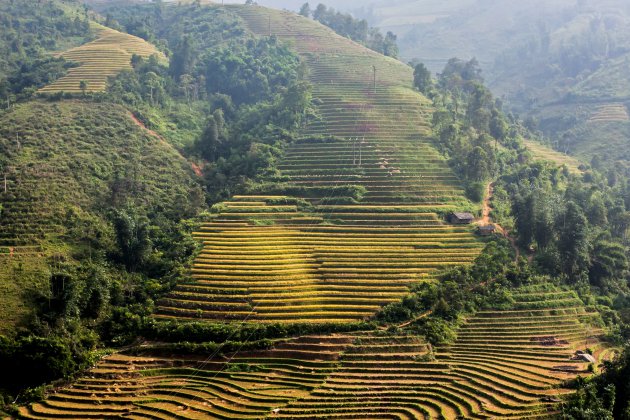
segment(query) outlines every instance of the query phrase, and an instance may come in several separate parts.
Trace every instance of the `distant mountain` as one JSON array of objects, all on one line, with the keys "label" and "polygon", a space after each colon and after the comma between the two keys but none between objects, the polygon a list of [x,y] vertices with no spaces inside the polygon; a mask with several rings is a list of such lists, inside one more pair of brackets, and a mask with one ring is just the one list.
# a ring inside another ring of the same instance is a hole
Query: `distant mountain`
[{"label": "distant mountain", "polygon": [[514,0],[458,0],[446,2],[431,0],[400,0],[396,1],[375,1],[352,10],[356,17],[365,18],[373,25],[397,33],[402,61],[414,59],[423,62],[435,73],[440,72],[447,60],[453,57],[468,59],[475,57],[480,63],[486,80],[497,96],[502,98],[507,108],[526,118],[551,137],[560,150],[590,159],[597,154],[606,160],[630,160],[630,155],[626,156],[627,144],[630,140],[627,104],[630,100],[630,80],[627,76],[630,69],[630,3],[622,0],[533,0],[525,2]]}]

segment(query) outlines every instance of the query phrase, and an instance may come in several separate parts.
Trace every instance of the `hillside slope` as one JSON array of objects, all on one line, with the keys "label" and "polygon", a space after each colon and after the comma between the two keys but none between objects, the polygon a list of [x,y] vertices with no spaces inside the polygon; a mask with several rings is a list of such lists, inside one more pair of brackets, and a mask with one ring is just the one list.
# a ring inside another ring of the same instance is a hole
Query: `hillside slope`
[{"label": "hillside slope", "polygon": [[481,248],[468,229],[444,225],[441,217],[448,211],[471,208],[457,179],[428,140],[430,105],[426,99],[411,89],[412,70],[402,63],[379,55],[314,22],[288,12],[281,12],[254,6],[232,7],[248,24],[252,31],[263,36],[270,33],[293,44],[308,66],[319,116],[303,128],[304,139],[290,146],[279,166],[280,175],[252,191],[252,196],[241,196],[216,207],[218,215],[195,234],[206,246],[192,268],[196,283],[182,285],[172,294],[160,302],[157,313],[160,318],[301,322],[349,322],[368,318],[386,304],[402,298],[411,284],[431,280],[439,269],[470,262]]},{"label": "hillside slope", "polygon": [[[312,418],[434,419],[479,418],[546,418],[555,414],[557,398],[569,392],[560,386],[588,370],[588,363],[570,359],[576,350],[590,347],[599,360],[607,354],[599,345],[601,319],[572,292],[550,287],[494,290],[502,308],[488,308],[466,318],[447,346],[427,344],[418,331],[440,344],[434,335],[454,333],[432,318],[423,330],[379,329],[361,321],[372,318],[385,304],[421,298],[408,294],[412,285],[426,286],[433,295],[442,268],[471,263],[484,245],[467,227],[446,225],[443,216],[452,210],[479,210],[465,198],[461,184],[429,141],[431,104],[411,88],[412,68],[372,52],[311,21],[293,14],[251,6],[230,6],[259,36],[273,36],[291,43],[306,63],[318,115],[301,127],[302,136],[289,145],[276,173],[250,186],[248,195],[238,195],[213,207],[213,213],[195,235],[205,244],[192,269],[193,278],[157,302],[154,317],[142,320],[126,312],[123,326],[161,342],[143,342],[133,349],[108,357],[70,386],[57,389],[43,401],[20,409],[22,418]],[[188,203],[181,183],[190,180],[186,163],[156,137],[146,133],[142,148],[134,142],[124,141],[148,154],[157,153],[152,146],[165,147],[157,165],[140,165],[152,171],[133,180],[155,180],[134,193],[147,203],[172,203],[177,208]],[[173,188],[160,188],[160,176],[179,177]],[[133,152],[126,161],[134,163],[147,155]],[[429,313],[447,310],[441,299]],[[123,108],[112,107],[100,113],[114,112],[119,119]],[[500,261],[511,264],[513,257],[506,251]],[[501,282],[489,277],[478,288]],[[120,119],[130,124],[133,130],[143,130],[129,120]],[[110,174],[99,165],[95,173]],[[324,331],[354,331],[326,335]],[[113,133],[118,140],[130,133]]]},{"label": "hillside slope", "polygon": [[[0,116],[0,169],[3,176],[0,195],[0,284],[4,291],[0,308],[0,329],[10,329],[32,311],[31,294],[46,294],[50,287],[48,283],[55,258],[63,260],[73,253],[69,243],[98,234],[104,243],[108,240],[109,231],[104,223],[105,209],[132,203],[148,213],[171,210],[174,198],[185,204],[199,188],[189,164],[175,149],[146,132],[135,124],[127,110],[120,106],[72,101],[53,103],[35,101],[23,104]],[[191,213],[188,204],[181,205],[177,212]],[[89,241],[81,246],[89,247]]]},{"label": "hillside slope", "polygon": [[154,55],[159,59],[165,60],[165,56],[152,45],[140,38],[108,28],[91,21],[91,31],[95,33],[96,39],[88,43],[61,53],[59,56],[71,62],[78,64],[78,66],[69,70],[67,75],[40,89],[39,93],[51,93],[60,92],[75,93],[104,91],[107,86],[108,78],[114,76],[123,70],[131,69],[132,56],[137,55],[144,58]]},{"label": "hillside slope", "polygon": [[608,357],[607,350],[597,345],[597,314],[584,306],[574,293],[546,288],[525,288],[516,292],[514,307],[502,311],[486,310],[467,320],[456,341],[448,346],[433,348],[415,336],[402,333],[368,332],[322,336],[313,335],[292,339],[276,341],[270,350],[229,352],[223,356],[191,356],[175,358],[117,354],[106,358],[73,386],[60,390],[45,401],[20,410],[21,417],[27,419],[72,417],[91,418],[175,418],[258,419],[267,417],[289,419],[369,418],[374,419],[406,419],[507,418],[538,419],[553,417],[556,413],[552,402],[569,391],[556,388],[565,380],[586,372],[587,364],[569,359],[577,347],[591,346],[597,359]]}]

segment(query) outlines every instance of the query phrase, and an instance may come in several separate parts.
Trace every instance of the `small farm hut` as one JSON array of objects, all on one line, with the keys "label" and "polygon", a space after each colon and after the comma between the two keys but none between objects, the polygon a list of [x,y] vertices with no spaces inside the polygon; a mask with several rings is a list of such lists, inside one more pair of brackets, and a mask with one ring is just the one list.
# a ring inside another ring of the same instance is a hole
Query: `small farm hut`
[{"label": "small farm hut", "polygon": [[471,213],[461,212],[454,212],[448,215],[448,221],[453,224],[470,224],[474,221],[474,217]]}]

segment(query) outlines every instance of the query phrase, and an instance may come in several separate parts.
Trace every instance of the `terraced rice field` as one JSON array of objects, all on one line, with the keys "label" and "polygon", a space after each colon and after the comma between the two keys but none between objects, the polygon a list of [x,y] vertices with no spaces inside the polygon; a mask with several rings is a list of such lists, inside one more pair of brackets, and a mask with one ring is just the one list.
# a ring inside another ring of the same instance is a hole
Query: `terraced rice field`
[{"label": "terraced rice field", "polygon": [[593,115],[589,120],[590,123],[624,122],[630,121],[630,116],[629,116],[627,107],[622,103],[611,103],[598,106]]},{"label": "terraced rice field", "polygon": [[[412,90],[412,70],[402,63],[379,55],[347,39],[338,36],[323,26],[293,14],[253,6],[230,8],[240,14],[255,33],[266,35],[271,24],[273,34],[292,44],[308,65],[320,116],[304,128],[304,139],[291,146],[280,165],[281,178],[269,181],[283,184],[290,195],[308,200],[314,207],[303,211],[294,205],[278,205],[273,203],[291,202],[289,197],[273,195],[274,191],[259,191],[260,195],[236,197],[222,206],[222,211],[195,234],[206,246],[192,269],[196,282],[179,286],[175,292],[159,303],[157,317],[170,318],[272,322],[351,322],[371,317],[380,307],[404,297],[410,284],[431,280],[439,269],[470,262],[481,249],[468,229],[444,225],[441,214],[470,204],[465,200],[461,186],[443,159],[428,141],[430,105],[426,99]],[[348,199],[338,188],[343,186],[363,187],[367,191],[359,202]]]},{"label": "terraced rice field", "polygon": [[[194,284],[182,284],[171,294],[160,302],[157,316],[164,318],[183,318],[221,320],[244,320],[262,322],[350,322],[370,317],[382,306],[398,300],[407,293],[409,285],[430,279],[437,269],[469,263],[479,252],[479,246],[467,228],[444,226],[435,213],[427,213],[422,205],[407,206],[400,212],[373,213],[371,207],[339,206],[332,205],[316,207],[316,215],[302,213],[294,206],[266,204],[273,197],[235,197],[213,221],[203,226],[196,235],[206,245],[193,266]],[[255,226],[252,219],[264,225]]]},{"label": "terraced rice field", "polygon": [[115,76],[122,71],[131,68],[131,59],[134,54],[146,58],[155,54],[161,59],[165,59],[164,55],[151,44],[138,37],[117,31],[92,22],[91,26],[96,35],[96,40],[64,52],[59,55],[65,59],[79,64],[79,66],[69,70],[67,75],[59,79],[53,83],[39,90],[40,93],[55,93],[59,92],[76,93],[83,93],[80,85],[81,81],[86,81],[86,92],[97,92],[106,90],[109,77]]},{"label": "terraced rice field", "polygon": [[526,148],[531,152],[535,159],[549,161],[561,166],[566,166],[571,173],[578,174],[582,172],[579,168],[581,164],[577,159],[569,155],[564,154],[553,149],[538,142],[529,140],[524,140],[523,142]]},{"label": "terraced rice field", "polygon": [[601,331],[592,325],[599,316],[583,305],[573,292],[529,288],[516,293],[512,310],[481,312],[465,321],[454,344],[433,348],[414,336],[399,333],[371,332],[304,337],[279,341],[272,350],[233,354],[205,359],[187,358],[159,358],[115,355],[105,359],[82,380],[51,395],[46,401],[21,409],[22,418],[36,419],[73,417],[88,418],[122,417],[136,419],[198,419],[202,418],[239,419],[277,418],[282,419],[422,419],[457,418],[532,419],[553,417],[556,412],[555,400],[570,391],[561,387],[562,382],[586,371],[587,364],[570,359],[576,349],[592,348],[596,358],[605,357],[607,350],[599,346],[597,338]]}]

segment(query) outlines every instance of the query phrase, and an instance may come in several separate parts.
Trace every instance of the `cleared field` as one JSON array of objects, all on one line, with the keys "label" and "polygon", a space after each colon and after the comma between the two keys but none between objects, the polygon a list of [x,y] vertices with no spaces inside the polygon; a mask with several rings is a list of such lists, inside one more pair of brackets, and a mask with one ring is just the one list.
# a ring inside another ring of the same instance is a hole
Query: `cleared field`
[{"label": "cleared field", "polygon": [[140,38],[105,27],[96,23],[91,22],[92,31],[96,33],[97,38],[93,41],[59,54],[65,59],[79,64],[79,66],[69,70],[67,75],[59,79],[53,83],[39,90],[40,93],[55,93],[59,92],[82,93],[81,84],[83,80],[86,84],[85,92],[105,91],[109,77],[115,76],[123,70],[131,69],[131,60],[133,55],[138,55],[145,58],[156,54],[160,59],[167,59],[153,45]]},{"label": "cleared field", "polygon": [[524,140],[523,142],[526,148],[531,152],[535,159],[550,161],[560,166],[566,166],[571,173],[577,174],[583,172],[578,168],[581,164],[577,159],[569,155],[564,154],[553,149],[538,142],[529,140]]},{"label": "cleared field", "polygon": [[530,287],[515,293],[513,309],[501,311],[483,311],[468,319],[452,345],[433,348],[415,336],[402,333],[372,332],[303,337],[277,342],[272,350],[241,353],[203,359],[181,357],[176,359],[114,355],[104,360],[84,378],[71,387],[60,390],[43,402],[21,409],[22,418],[104,418],[109,417],[174,419],[217,418],[343,419],[356,418],[385,419],[454,419],[458,418],[529,419],[553,418],[557,413],[556,402],[569,392],[561,383],[587,372],[587,364],[570,358],[577,349],[592,348],[598,361],[609,356],[610,350],[599,344],[598,314],[585,307],[573,292]]}]

